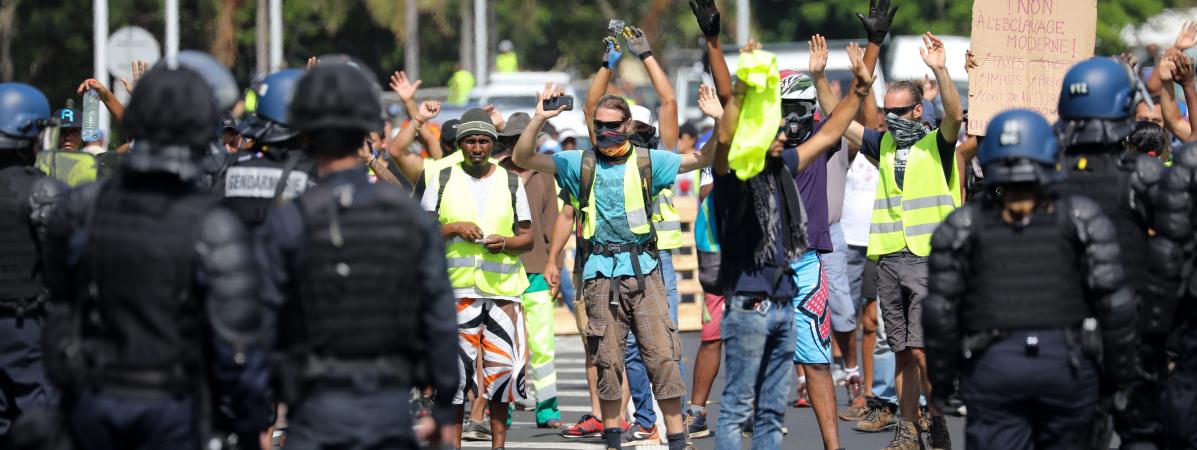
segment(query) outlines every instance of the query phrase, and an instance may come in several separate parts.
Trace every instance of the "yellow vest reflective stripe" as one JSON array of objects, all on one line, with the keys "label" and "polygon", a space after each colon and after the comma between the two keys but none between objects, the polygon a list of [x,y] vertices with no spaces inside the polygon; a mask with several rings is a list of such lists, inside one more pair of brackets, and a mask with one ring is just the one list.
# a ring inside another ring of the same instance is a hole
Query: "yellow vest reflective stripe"
[{"label": "yellow vest reflective stripe", "polygon": [[[501,296],[518,297],[529,287],[526,273],[517,255],[501,252],[497,254],[489,253],[482,244],[456,237],[447,243],[446,256],[450,281],[454,288],[465,288],[474,287],[483,292]],[[469,184],[468,176],[459,164],[454,164],[440,204],[438,215],[441,225],[456,222],[472,222],[480,228],[484,236],[495,234],[507,237],[513,236],[512,230],[516,212],[512,211],[511,192],[507,189],[490,189],[487,198],[475,198]],[[503,181],[502,185],[507,186],[507,171],[497,165],[490,177]],[[486,206],[486,217],[478,217],[476,202],[484,202]]]},{"label": "yellow vest reflective stripe", "polygon": [[657,233],[658,249],[663,250],[670,250],[682,247],[684,242],[681,226],[681,218],[673,202],[674,195],[671,189],[666,189],[661,191],[655,199],[652,218]]},{"label": "yellow vest reflective stripe", "polygon": [[935,229],[960,203],[959,173],[953,156],[950,179],[945,179],[943,167],[937,143],[938,133],[937,129],[914,144],[909,152],[902,188],[898,187],[894,172],[896,144],[890,134],[883,134],[880,144],[879,178],[872,215],[867,255],[873,259],[905,249],[918,256],[928,256],[930,252],[930,238]]},{"label": "yellow vest reflective stripe", "polygon": [[[642,184],[637,161],[638,154],[634,147],[624,162],[624,181],[623,185],[625,216],[630,230],[635,234],[642,235],[650,233],[649,217],[647,213],[641,188]],[[596,197],[593,187],[598,184],[592,182],[587,204],[584,209],[585,215],[585,221],[583,231],[583,239],[591,239],[594,235],[597,218]],[[651,183],[650,179],[642,182]],[[597,178],[597,167],[595,175]]]}]

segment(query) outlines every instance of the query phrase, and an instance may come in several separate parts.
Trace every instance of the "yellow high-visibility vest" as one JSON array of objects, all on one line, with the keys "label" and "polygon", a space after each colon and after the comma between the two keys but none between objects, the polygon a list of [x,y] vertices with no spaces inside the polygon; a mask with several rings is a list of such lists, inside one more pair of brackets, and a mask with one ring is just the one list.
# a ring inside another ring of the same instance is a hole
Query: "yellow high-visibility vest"
[{"label": "yellow high-visibility vest", "polygon": [[930,133],[913,145],[908,156],[902,188],[898,187],[894,170],[897,147],[890,133],[884,133],[880,143],[879,176],[871,222],[867,254],[870,260],[906,249],[918,256],[928,256],[930,252],[930,238],[935,229],[961,202],[959,174],[953,153],[950,179],[945,179],[942,162],[937,144],[939,134],[938,130]]},{"label": "yellow high-visibility vest", "polygon": [[518,56],[513,52],[507,52],[505,53],[501,53],[497,55],[495,65],[495,71],[503,73],[512,72],[518,72]]},{"label": "yellow high-visibility vest", "polygon": [[[456,237],[446,244],[446,257],[450,281],[454,288],[476,287],[480,291],[500,296],[519,297],[529,286],[526,272],[517,255],[504,252],[490,253],[482,244]],[[506,237],[514,237],[515,213],[509,188],[489,190],[487,198],[475,198],[468,181],[469,175],[462,169],[460,164],[453,164],[451,168],[438,213],[439,223],[472,222],[482,230],[484,236],[495,234]],[[503,180],[508,180],[507,171],[498,165],[490,176]],[[476,202],[483,202],[487,205],[485,217],[479,217]]]},{"label": "yellow high-visibility vest", "polygon": [[658,194],[654,202],[652,220],[657,233],[657,244],[659,250],[670,250],[682,247],[684,242],[681,226],[681,218],[673,202],[674,196],[671,189],[664,189]]},{"label": "yellow high-visibility vest", "polygon": [[[647,214],[637,160],[638,156],[637,150],[633,147],[624,163],[624,181],[623,185],[625,217],[633,234],[642,235],[650,233],[649,215]],[[587,203],[584,207],[585,219],[583,225],[583,239],[590,239],[594,236],[597,218],[596,197],[594,190],[595,183],[592,183]],[[652,183],[651,178],[643,182]],[[647,153],[644,157],[650,157]]]}]

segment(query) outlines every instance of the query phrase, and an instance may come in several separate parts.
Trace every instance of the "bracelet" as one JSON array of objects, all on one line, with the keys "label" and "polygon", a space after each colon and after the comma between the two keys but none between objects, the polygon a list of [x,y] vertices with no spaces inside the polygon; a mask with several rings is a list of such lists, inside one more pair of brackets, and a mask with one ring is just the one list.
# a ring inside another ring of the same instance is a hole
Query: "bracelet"
[{"label": "bracelet", "polygon": [[854,92],[857,96],[862,97],[868,96],[871,90],[871,85],[867,86],[859,86],[854,87]]},{"label": "bracelet", "polygon": [[647,59],[648,57],[653,56],[653,54],[651,50],[641,55],[638,55],[639,57],[642,61]]}]

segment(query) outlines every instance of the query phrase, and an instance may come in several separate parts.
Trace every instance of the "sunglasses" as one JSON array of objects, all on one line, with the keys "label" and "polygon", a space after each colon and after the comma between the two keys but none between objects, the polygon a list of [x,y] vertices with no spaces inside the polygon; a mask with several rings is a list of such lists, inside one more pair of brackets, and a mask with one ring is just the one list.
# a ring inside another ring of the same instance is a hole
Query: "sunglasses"
[{"label": "sunglasses", "polygon": [[593,123],[595,129],[608,128],[619,128],[623,123],[623,121],[616,121],[606,122],[598,120],[594,120]]},{"label": "sunglasses", "polygon": [[915,107],[919,105],[918,103],[903,107],[889,108],[882,108],[882,110],[886,115],[891,114],[898,116],[901,116],[906,114],[913,110]]}]

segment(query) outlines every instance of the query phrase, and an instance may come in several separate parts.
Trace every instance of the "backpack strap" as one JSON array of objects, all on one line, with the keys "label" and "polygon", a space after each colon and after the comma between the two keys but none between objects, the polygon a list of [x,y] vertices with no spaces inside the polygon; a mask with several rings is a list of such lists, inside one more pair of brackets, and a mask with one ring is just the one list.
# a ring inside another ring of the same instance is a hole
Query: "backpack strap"
[{"label": "backpack strap", "polygon": [[[637,163],[639,174],[641,181],[641,190],[647,215],[655,203],[653,201],[653,176],[652,169],[651,150],[643,148],[636,148],[637,156]],[[650,217],[648,217],[650,239],[647,244],[652,251],[650,252],[655,259],[659,256],[656,250],[657,236],[655,225]]]},{"label": "backpack strap", "polygon": [[438,186],[437,199],[435,209],[435,211],[439,214],[441,203],[450,177],[452,172],[452,165],[440,170],[438,180],[439,185]]},{"label": "backpack strap", "polygon": [[511,197],[511,205],[513,216],[513,221],[512,230],[513,236],[519,236],[519,218],[517,210],[517,204],[519,184],[519,176],[514,172],[510,170],[506,170],[508,187]]}]

